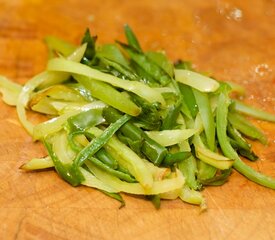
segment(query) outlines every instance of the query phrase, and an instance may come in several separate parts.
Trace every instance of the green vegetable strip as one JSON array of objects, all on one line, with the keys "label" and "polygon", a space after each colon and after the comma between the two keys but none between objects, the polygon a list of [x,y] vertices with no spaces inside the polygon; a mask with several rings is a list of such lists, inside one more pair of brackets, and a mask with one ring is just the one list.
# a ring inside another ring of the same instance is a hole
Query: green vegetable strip
[{"label": "green vegetable strip", "polygon": [[176,81],[180,82],[198,90],[202,92],[214,92],[218,89],[220,85],[218,82],[211,78],[205,76],[196,72],[188,70],[179,69],[175,69],[175,77]]},{"label": "green vegetable strip", "polygon": [[163,123],[161,127],[161,130],[173,129],[176,124],[176,121],[180,112],[182,101],[181,97],[175,104],[168,108],[167,116],[164,118]]},{"label": "green vegetable strip", "polygon": [[163,69],[153,62],[145,55],[144,54],[139,52],[127,45],[123,43],[118,42],[127,52],[132,60],[136,63],[142,68],[151,76],[161,85],[164,86],[170,83],[171,82],[171,78],[170,77]]},{"label": "green vegetable strip", "polygon": [[[143,187],[147,189],[148,188],[152,187],[153,182],[153,178],[152,174],[148,168],[147,165],[144,160],[140,158],[137,154],[124,144],[118,140],[116,136],[114,135],[108,142],[104,147],[114,158],[118,161],[119,165],[128,170]],[[95,127],[89,130],[91,133],[98,137],[102,134],[103,131]],[[126,172],[120,168],[119,167],[119,171]]]},{"label": "green vegetable strip", "polygon": [[206,137],[207,143],[210,150],[213,151],[215,150],[215,128],[214,119],[211,108],[208,96],[206,93],[203,93],[195,89],[193,89],[193,92],[197,103],[204,128],[204,130]]},{"label": "green vegetable strip", "polygon": [[52,36],[46,36],[44,40],[48,48],[52,51],[56,51],[60,53],[64,56],[66,57],[70,55],[73,51],[74,52],[77,47],[74,45],[68,42],[56,37]]},{"label": "green vegetable strip", "polygon": [[44,144],[54,164],[55,168],[58,173],[62,178],[73,186],[77,186],[84,180],[82,175],[78,168],[71,164],[63,164],[58,158],[55,152],[53,151],[52,146],[49,142],[45,141],[44,140]]},{"label": "green vegetable strip", "polygon": [[145,141],[143,143],[141,150],[146,157],[157,166],[159,166],[165,158],[167,154],[167,149],[159,144],[157,142],[150,138],[144,133],[144,135],[143,136]]},{"label": "green vegetable strip", "polygon": [[22,86],[16,83],[9,80],[5,77],[0,75],[0,93],[1,91],[3,101],[7,104],[13,106],[15,106],[17,102],[18,97],[22,89]]},{"label": "green vegetable strip", "polygon": [[135,80],[139,77],[138,76],[128,69],[126,68],[122,65],[118,63],[103,57],[99,56],[97,56],[101,61],[103,63],[109,67],[111,67],[118,71],[120,73],[125,76],[126,79]]},{"label": "green vegetable strip", "polygon": [[106,59],[110,60],[113,62],[115,62],[124,67],[130,70],[128,59],[126,59],[124,55],[121,52],[120,48],[115,44],[105,44],[103,45],[98,47],[96,52],[96,56],[98,57],[102,57]]},{"label": "green vegetable strip", "polygon": [[228,124],[227,128],[229,136],[230,136],[237,142],[238,146],[239,147],[246,150],[250,151],[251,147],[251,145],[246,142],[238,131],[239,130],[237,130],[230,124]]},{"label": "green vegetable strip", "polygon": [[89,160],[90,161],[98,167],[103,170],[107,173],[108,173],[117,177],[124,181],[132,183],[137,181],[133,178],[133,177],[127,174],[116,170],[110,167],[102,162],[96,158],[92,157],[90,157]]},{"label": "green vegetable strip", "polygon": [[229,121],[233,126],[235,128],[248,137],[259,140],[262,144],[267,144],[267,139],[263,132],[259,129],[256,127],[245,118],[237,113],[230,113],[229,111],[228,115],[228,119]]},{"label": "green vegetable strip", "polygon": [[93,96],[111,106],[119,110],[132,116],[136,116],[140,114],[141,110],[136,104],[132,102],[129,98],[122,94],[117,90],[113,87],[106,83],[91,79],[90,78],[78,75],[74,75],[74,78],[86,88],[90,90]]},{"label": "green vegetable strip", "polygon": [[[167,149],[159,144],[155,141],[147,136],[142,130],[133,124],[129,122],[127,122],[127,123],[123,125],[119,131],[120,132],[129,138],[134,142],[139,142],[141,146],[141,150],[146,157],[152,162],[156,165],[160,165],[167,153]],[[121,117],[120,113],[114,109],[113,109],[109,107],[103,110],[103,116],[106,120],[107,122],[112,123],[116,121]],[[134,152],[137,149],[133,149]]]},{"label": "green vegetable strip", "polygon": [[107,192],[108,191],[101,190],[101,192],[102,192],[106,195],[120,202],[121,204],[119,208],[120,209],[125,206],[125,202],[121,195],[119,193]]},{"label": "green vegetable strip", "polygon": [[67,121],[71,131],[80,130],[84,130],[93,126],[95,126],[103,122],[104,120],[102,116],[102,109],[98,108],[99,109],[91,109],[87,111],[83,111],[80,113],[69,118],[68,119]]},{"label": "green vegetable strip", "polygon": [[142,50],[138,41],[134,33],[127,23],[125,26],[124,24],[124,31],[129,45],[139,51],[142,52]]},{"label": "green vegetable strip", "polygon": [[234,159],[234,163],[233,165],[235,169],[252,181],[253,181],[259,184],[272,189],[275,189],[275,179],[267,176],[256,171],[250,167],[245,164],[239,157],[238,155],[229,143],[226,132],[227,128],[227,123],[228,107],[230,103],[230,99],[226,95],[225,93],[221,93],[219,97],[217,109],[217,134],[219,143],[224,155],[231,159]]},{"label": "green vegetable strip", "polygon": [[256,118],[259,119],[272,122],[275,122],[275,115],[264,111],[247,105],[235,99],[234,104],[235,102],[234,109],[239,112]]},{"label": "green vegetable strip", "polygon": [[131,119],[132,118],[128,115],[125,115],[119,119],[114,123],[110,124],[108,128],[104,130],[104,132],[98,137],[92,140],[85,148],[81,150],[74,161],[74,162],[76,166],[80,166],[90,157],[98,151],[101,147],[105,145],[108,141],[121,126]]},{"label": "green vegetable strip", "polygon": [[195,118],[198,112],[198,106],[193,92],[191,87],[184,84],[178,83],[179,88],[183,98],[184,106],[185,104],[188,108],[190,112],[193,119]]},{"label": "green vegetable strip", "polygon": [[225,170],[221,171],[221,173],[216,174],[214,177],[206,179],[200,179],[200,181],[204,186],[208,185],[213,186],[218,186],[222,185],[226,182],[228,181],[228,177],[229,177],[232,171],[231,167],[230,169]]},{"label": "green vegetable strip", "polygon": [[85,32],[84,36],[81,42],[82,44],[86,43],[87,45],[87,47],[83,57],[82,62],[89,64],[90,64],[94,57],[96,52],[95,45],[95,44],[97,37],[92,37],[88,28],[87,28]]},{"label": "green vegetable strip", "polygon": [[69,73],[82,75],[93,79],[108,83],[112,85],[134,93],[142,97],[150,102],[159,102],[163,105],[165,105],[165,102],[162,96],[159,92],[140,82],[134,81],[124,80],[109,74],[107,74],[80,63],[78,63],[64,59],[57,58],[55,59],[51,59],[48,63],[47,69],[51,71],[65,72]]},{"label": "green vegetable strip", "polygon": [[197,175],[198,179],[200,182],[201,183],[209,179],[212,179],[215,175],[218,169],[215,167],[214,167],[203,161],[198,161],[198,171]]},{"label": "green vegetable strip", "polygon": [[168,153],[163,162],[162,163],[163,166],[171,166],[177,162],[180,162],[185,160],[191,156],[191,152],[177,152],[175,153]]},{"label": "green vegetable strip", "polygon": [[201,186],[200,185],[196,179],[196,175],[198,171],[197,169],[197,165],[196,160],[193,155],[183,161],[177,163],[178,165],[179,170],[181,171],[184,176],[186,180],[186,185],[192,189],[196,190],[200,189]]},{"label": "green vegetable strip", "polygon": [[104,148],[101,148],[100,150],[96,152],[95,156],[106,165],[113,169],[118,169],[118,164],[117,160],[112,157]]}]

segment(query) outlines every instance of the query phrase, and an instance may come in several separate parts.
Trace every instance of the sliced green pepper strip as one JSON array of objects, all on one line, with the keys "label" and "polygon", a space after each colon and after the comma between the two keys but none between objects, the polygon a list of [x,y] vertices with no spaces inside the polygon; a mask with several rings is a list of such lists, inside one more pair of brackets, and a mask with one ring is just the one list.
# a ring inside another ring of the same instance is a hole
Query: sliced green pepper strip
[{"label": "sliced green pepper strip", "polygon": [[233,167],[242,174],[252,181],[253,181],[259,184],[272,189],[275,189],[275,179],[260,173],[256,171],[252,168],[247,165],[240,159],[238,155],[232,147],[227,137],[226,131],[227,129],[227,125],[228,107],[230,103],[230,100],[227,94],[223,92],[221,92],[219,96],[218,104],[217,109],[217,114],[216,118],[217,124],[217,134],[219,143],[224,155],[231,159],[234,159],[234,162]]},{"label": "sliced green pepper strip", "polygon": [[104,120],[102,116],[102,109],[90,109],[90,110],[82,112],[69,118],[68,118],[67,122],[69,127],[71,131],[75,131],[79,130],[82,131],[86,129],[97,125],[103,122]]},{"label": "sliced green pepper strip", "polygon": [[77,186],[81,184],[81,183],[84,179],[78,167],[74,166],[74,164],[63,164],[58,158],[55,153],[52,149],[52,145],[45,140],[44,143],[45,146],[54,164],[55,168],[58,173],[62,178],[73,186]]},{"label": "sliced green pepper strip", "polygon": [[98,137],[92,140],[85,148],[81,150],[74,161],[75,166],[80,166],[90,157],[94,154],[105,145],[118,129],[124,124],[132,118],[128,115],[124,115],[115,122],[110,124],[108,128],[106,128],[102,134]]},{"label": "sliced green pepper strip", "polygon": [[163,159],[162,165],[165,166],[172,166],[174,163],[183,161],[184,160],[185,160],[191,156],[191,152],[178,152],[176,153],[168,153],[164,160]]},{"label": "sliced green pepper strip", "polygon": [[[160,165],[167,153],[167,149],[159,144],[155,141],[147,136],[142,130],[130,122],[128,122],[122,126],[119,131],[120,132],[125,136],[129,138],[134,143],[141,146],[141,152],[152,162],[156,165]],[[121,114],[116,110],[110,107],[104,108],[103,115],[103,116],[107,122],[111,123],[114,122],[121,117]],[[132,150],[136,152],[137,148],[132,148]],[[130,147],[132,147],[131,144]]]},{"label": "sliced green pepper strip", "polygon": [[[97,158],[106,165],[113,169],[116,169],[121,170],[119,169],[118,168],[118,164],[117,160],[112,157],[104,148],[102,148],[95,154],[96,158]],[[123,172],[122,170],[121,172]]]}]

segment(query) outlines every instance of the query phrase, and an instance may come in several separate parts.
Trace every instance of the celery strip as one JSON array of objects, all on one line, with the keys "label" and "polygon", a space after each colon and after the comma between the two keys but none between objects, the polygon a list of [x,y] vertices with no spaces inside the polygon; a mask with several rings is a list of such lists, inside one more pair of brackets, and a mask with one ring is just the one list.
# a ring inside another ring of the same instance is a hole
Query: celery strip
[{"label": "celery strip", "polygon": [[269,113],[259,109],[252,107],[237,100],[236,101],[235,99],[234,104],[235,102],[234,109],[239,112],[247,115],[250,116],[254,117],[258,119],[273,122],[275,122],[275,114]]},{"label": "celery strip", "polygon": [[54,167],[54,165],[50,157],[48,155],[47,157],[41,158],[34,158],[29,161],[28,162],[23,164],[20,168],[20,169],[29,171],[36,170],[46,169],[49,168]]},{"label": "celery strip", "polygon": [[68,60],[55,58],[49,61],[48,64],[47,69],[53,71],[65,72],[74,74],[78,74],[94,79],[101,81],[106,82],[112,85],[134,93],[147,100],[152,103],[155,102],[159,102],[163,105],[165,105],[165,102],[161,94],[148,86],[140,82],[134,81],[124,80],[109,74],[104,73],[100,71],[89,67],[85,65],[80,63],[76,63]]},{"label": "celery strip", "polygon": [[181,129],[183,130],[175,129],[177,130],[173,130],[153,131],[147,131],[145,132],[149,137],[157,142],[163,146],[169,146],[181,143],[182,141],[186,140],[195,134],[198,131],[195,129]]},{"label": "celery strip", "polygon": [[11,81],[5,77],[4,76],[0,76],[0,91],[2,94],[2,98],[5,103],[12,106],[15,106],[17,102],[18,97],[22,89],[22,86],[18,84]]},{"label": "celery strip", "polygon": [[140,108],[127,97],[110,85],[106,83],[83,76],[79,75],[74,75],[74,78],[86,88],[90,90],[93,96],[101,100],[107,104],[119,110],[132,116],[136,116],[140,114],[141,110]]},{"label": "celery strip", "polygon": [[176,69],[174,70],[175,74],[175,77],[176,81],[177,81],[192,87],[202,92],[212,92],[216,91],[219,87],[219,83],[216,81],[210,78],[195,72],[188,70]]},{"label": "celery strip", "polygon": [[[106,148],[107,146],[107,150],[119,163],[119,164],[128,169],[131,174],[135,177],[140,184],[146,188],[150,188],[152,186],[153,182],[153,178],[151,173],[142,159],[134,152],[128,147],[124,144],[119,141],[114,135],[108,142]],[[89,130],[89,133],[90,132],[96,136],[100,136],[102,134],[102,130],[99,129],[95,127]]]},{"label": "celery strip", "polygon": [[178,189],[182,187],[184,183],[184,178],[179,170],[176,170],[176,176],[172,178],[169,178],[158,181],[154,181],[151,186],[152,187],[145,187],[139,183],[129,183],[122,181],[118,178],[110,175],[100,169],[90,162],[86,164],[88,165],[90,171],[93,172],[96,177],[109,186],[115,189],[119,192],[124,192],[132,194],[143,195],[153,195],[157,194],[164,193]]}]

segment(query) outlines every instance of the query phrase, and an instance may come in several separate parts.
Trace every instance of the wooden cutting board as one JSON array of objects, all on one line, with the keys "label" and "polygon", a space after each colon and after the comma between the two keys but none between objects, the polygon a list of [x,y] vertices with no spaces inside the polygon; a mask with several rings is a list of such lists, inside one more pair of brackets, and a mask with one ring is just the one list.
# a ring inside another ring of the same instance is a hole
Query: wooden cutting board
[{"label": "wooden cutting board", "polygon": [[[39,0],[0,0],[0,74],[8,76],[16,82],[23,83],[44,69],[47,59],[47,51],[43,43],[43,37],[50,34],[78,43],[86,27],[90,27],[92,33],[98,35],[100,43],[111,42],[115,39],[123,40],[123,24],[128,23],[136,32],[144,49],[165,50],[171,59],[176,60],[180,58],[192,61],[196,69],[213,74],[218,79],[231,81],[242,84],[247,90],[245,101],[253,105],[274,113],[275,84],[275,1],[264,0],[226,1],[161,0],[157,1],[114,1],[88,0],[84,1],[70,0],[47,1]],[[183,203],[179,200],[163,202],[160,210],[155,210],[151,203],[143,199],[124,195],[126,207],[119,209],[119,204],[96,190],[84,187],[73,188],[64,182],[52,171],[26,173],[19,170],[20,165],[35,156],[40,157],[46,153],[39,143],[33,143],[31,138],[20,125],[14,109],[0,102],[0,239],[166,239],[275,239],[275,192],[250,182],[235,172],[231,175],[230,181],[221,187],[211,187],[204,190],[208,205],[208,211],[201,214],[198,207]],[[253,143],[254,150],[262,157],[257,163],[253,163],[254,168],[275,177],[275,128],[272,124],[260,121],[254,121],[268,135],[269,145],[263,146]]]}]

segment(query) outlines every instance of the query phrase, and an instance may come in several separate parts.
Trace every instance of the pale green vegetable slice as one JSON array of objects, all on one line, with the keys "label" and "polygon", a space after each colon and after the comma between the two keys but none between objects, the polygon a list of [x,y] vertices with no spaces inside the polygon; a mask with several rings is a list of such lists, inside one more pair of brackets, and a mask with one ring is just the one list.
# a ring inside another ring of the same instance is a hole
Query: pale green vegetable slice
[{"label": "pale green vegetable slice", "polygon": [[177,130],[173,130],[153,131],[146,131],[146,134],[151,138],[163,146],[169,146],[173,145],[178,144],[189,138],[194,135],[197,131],[196,129],[175,129]]},{"label": "pale green vegetable slice", "polygon": [[17,102],[18,97],[23,87],[18,84],[11,81],[5,77],[4,76],[0,76],[0,91],[2,94],[2,98],[5,103],[12,106],[15,106]]},{"label": "pale green vegetable slice", "polygon": [[213,79],[210,78],[203,75],[189,70],[175,69],[175,77],[176,81],[177,81],[192,87],[202,92],[212,92],[216,91],[219,87],[219,83]]},{"label": "pale green vegetable slice", "polygon": [[183,176],[179,170],[176,170],[175,176],[173,178],[169,178],[158,181],[153,182],[151,188],[145,187],[139,183],[130,183],[123,181],[116,177],[108,174],[100,169],[90,162],[87,163],[87,164],[89,168],[93,173],[96,177],[109,186],[115,189],[119,192],[123,192],[132,194],[145,195],[153,195],[157,194],[164,193],[178,189],[182,187],[185,181]]},{"label": "pale green vegetable slice", "polygon": [[54,167],[54,165],[50,157],[48,156],[41,158],[34,158],[29,161],[21,166],[20,169],[31,171],[34,170],[39,170]]},{"label": "pale green vegetable slice", "polygon": [[48,64],[47,69],[51,71],[67,72],[73,74],[78,74],[82,75],[101,81],[108,83],[112,85],[134,93],[142,97],[150,102],[159,102],[163,105],[165,105],[164,99],[160,93],[147,85],[138,81],[134,81],[124,80],[109,74],[104,73],[100,71],[89,67],[83,64],[63,59],[57,58],[49,61]]},{"label": "pale green vegetable slice", "polygon": [[[129,171],[140,183],[140,184],[146,188],[150,188],[152,186],[153,182],[153,178],[151,173],[142,159],[133,151],[127,146],[121,142],[114,136],[108,141],[107,145],[107,149],[114,157],[119,163],[121,165],[125,168],[129,170]],[[92,128],[88,130],[88,131],[95,135],[97,137],[101,135],[103,131],[95,127]]]}]

